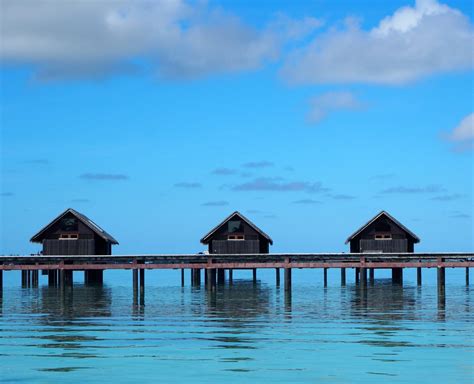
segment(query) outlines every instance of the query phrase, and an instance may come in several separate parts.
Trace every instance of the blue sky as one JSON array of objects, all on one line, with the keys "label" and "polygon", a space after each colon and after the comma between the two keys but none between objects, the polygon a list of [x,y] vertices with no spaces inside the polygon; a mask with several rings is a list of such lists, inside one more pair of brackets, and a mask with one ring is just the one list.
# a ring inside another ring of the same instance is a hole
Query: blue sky
[{"label": "blue sky", "polygon": [[346,237],[384,208],[421,237],[418,251],[472,251],[474,247],[473,208],[473,18],[471,1],[310,1],[289,2],[212,1],[126,1],[44,2],[2,1],[1,24],[1,221],[0,254],[37,252],[39,246],[27,242],[35,232],[69,206],[89,216],[121,242],[114,253],[165,253],[201,251],[200,237],[231,212],[238,209],[274,238],[273,252],[347,251]]}]

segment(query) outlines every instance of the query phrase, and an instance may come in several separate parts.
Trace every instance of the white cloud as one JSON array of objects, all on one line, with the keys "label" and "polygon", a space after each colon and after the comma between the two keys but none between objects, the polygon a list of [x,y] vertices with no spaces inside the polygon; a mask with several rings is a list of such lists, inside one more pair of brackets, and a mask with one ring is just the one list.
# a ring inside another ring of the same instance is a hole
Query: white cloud
[{"label": "white cloud", "polygon": [[310,110],[307,116],[308,121],[312,123],[316,123],[327,117],[327,115],[336,111],[345,110],[355,110],[360,108],[363,106],[351,92],[343,91],[338,92],[330,92],[317,96],[310,100]]},{"label": "white cloud", "polygon": [[238,18],[219,9],[212,9],[203,2],[188,3],[184,0],[120,0],[98,1],[88,0],[78,1],[48,0],[2,0],[1,5],[1,36],[0,57],[6,65],[26,65],[34,68],[39,76],[44,79],[79,77],[98,77],[116,72],[148,70],[156,71],[160,76],[176,78],[198,77],[213,73],[244,71],[258,68],[266,62],[277,58],[281,46],[286,39],[300,37],[319,25],[315,19],[305,18],[297,29],[298,22],[288,18],[278,20],[279,30],[271,25],[260,31],[241,22]]},{"label": "white cloud", "polygon": [[5,65],[24,65],[32,67],[38,76],[44,80],[85,77],[99,77],[117,72],[152,70],[160,76],[171,78],[191,78],[216,73],[253,70],[278,57],[281,46],[289,39],[301,38],[320,25],[316,19],[308,18],[298,21],[282,16],[262,30],[258,30],[242,23],[238,18],[219,9],[210,8],[205,2],[188,3],[184,0],[124,0],[102,1],[86,0],[80,1],[46,0],[2,0],[1,5],[1,32],[0,57]]},{"label": "white cloud", "polygon": [[450,135],[450,139],[454,141],[466,141],[474,139],[474,113],[471,113],[464,118],[457,127],[456,126]]},{"label": "white cloud", "polygon": [[450,141],[455,142],[454,150],[458,152],[469,150],[474,150],[474,113],[471,113],[464,118],[452,131],[447,137]]},{"label": "white cloud", "polygon": [[345,27],[341,30],[332,29],[316,38],[308,45],[292,53],[282,69],[282,75],[290,82],[302,84],[345,83],[366,83],[395,85],[408,83],[435,73],[470,69],[474,66],[473,59],[474,29],[468,18],[459,11],[432,0],[418,0],[414,7],[402,7],[392,15],[385,18],[374,28],[367,31],[362,29],[352,19],[347,21]]}]

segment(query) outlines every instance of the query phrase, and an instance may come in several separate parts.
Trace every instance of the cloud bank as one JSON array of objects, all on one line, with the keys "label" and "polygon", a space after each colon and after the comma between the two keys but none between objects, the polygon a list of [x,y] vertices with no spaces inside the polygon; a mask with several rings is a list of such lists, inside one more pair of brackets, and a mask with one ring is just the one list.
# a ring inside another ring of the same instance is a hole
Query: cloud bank
[{"label": "cloud bank", "polygon": [[282,71],[283,78],[294,84],[359,83],[394,85],[405,84],[436,73],[465,70],[473,68],[473,48],[474,30],[467,16],[456,10],[434,0],[418,0],[413,7],[408,6],[400,8],[392,15],[385,17],[374,29],[364,31],[354,19],[347,19],[343,29],[330,29],[322,35],[317,37],[309,44],[292,53],[286,62]]},{"label": "cloud bank", "polygon": [[190,2],[183,0],[110,0],[106,1],[2,0],[2,14],[0,59],[6,64],[32,66],[40,80],[52,80],[70,78],[95,78],[124,72],[151,71],[162,77],[177,79],[195,78],[211,74],[253,70],[278,57],[282,45],[289,39],[299,39],[322,24],[312,17],[299,20],[281,17],[260,30],[247,25],[236,16],[226,12],[220,8],[212,8],[204,2]]}]

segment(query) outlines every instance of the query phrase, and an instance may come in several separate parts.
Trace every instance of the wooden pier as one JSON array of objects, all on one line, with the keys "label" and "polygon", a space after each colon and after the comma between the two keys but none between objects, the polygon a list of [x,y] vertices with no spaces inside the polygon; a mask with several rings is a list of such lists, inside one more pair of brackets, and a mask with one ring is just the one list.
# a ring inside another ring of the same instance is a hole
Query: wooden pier
[{"label": "wooden pier", "polygon": [[284,269],[284,290],[291,290],[292,269],[323,269],[325,286],[327,286],[328,269],[340,268],[341,272],[341,285],[346,285],[346,269],[355,269],[355,282],[361,286],[367,286],[367,272],[369,272],[369,283],[373,284],[376,269],[391,269],[393,284],[403,284],[403,270],[407,268],[417,268],[417,284],[422,285],[422,268],[437,268],[438,293],[444,293],[446,268],[466,268],[466,284],[469,284],[469,268],[474,267],[474,253],[330,253],[298,254],[282,253],[277,254],[218,254],[132,255],[49,256],[41,255],[19,256],[0,256],[0,287],[3,286],[3,271],[22,270],[22,287],[37,287],[39,271],[47,274],[49,285],[67,286],[73,283],[72,271],[85,271],[85,282],[102,283],[101,279],[94,279],[94,272],[100,273],[104,270],[132,270],[132,280],[134,297],[144,303],[145,287],[145,271],[159,269],[181,269],[181,284],[184,285],[184,270],[191,270],[191,282],[193,286],[201,286],[201,270],[205,270],[204,277],[206,287],[212,290],[218,285],[225,282],[225,271],[228,270],[228,282],[232,282],[234,270],[252,270],[253,280],[257,281],[257,269],[274,269],[276,273],[276,284],[280,286],[280,269]]}]

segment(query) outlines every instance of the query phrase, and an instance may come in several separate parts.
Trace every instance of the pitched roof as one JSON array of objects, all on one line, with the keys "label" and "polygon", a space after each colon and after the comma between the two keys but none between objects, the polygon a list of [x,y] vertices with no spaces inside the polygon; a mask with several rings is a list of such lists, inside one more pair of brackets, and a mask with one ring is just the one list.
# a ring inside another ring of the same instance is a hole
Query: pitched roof
[{"label": "pitched roof", "polygon": [[118,241],[115,239],[108,233],[86,216],[71,208],[68,209],[62,213],[53,220],[30,239],[31,242],[42,242],[42,236],[50,227],[56,223],[63,217],[67,214],[71,213],[85,225],[91,229],[92,231],[105,240],[110,242],[113,244],[118,244]]},{"label": "pitched roof", "polygon": [[229,221],[235,216],[237,216],[255,230],[255,231],[268,240],[271,245],[273,245],[273,240],[253,223],[239,212],[235,211],[227,217],[219,224],[215,227],[200,240],[201,243],[206,244],[207,244],[212,236],[215,232]]},{"label": "pitched roof", "polygon": [[420,241],[420,239],[412,232],[406,227],[397,220],[395,218],[385,211],[382,211],[374,217],[355,232],[350,236],[348,238],[345,243],[347,244],[349,242],[354,238],[360,234],[362,232],[370,225],[380,218],[380,217],[384,216],[386,217],[398,226],[414,239],[415,243],[421,242]]}]

